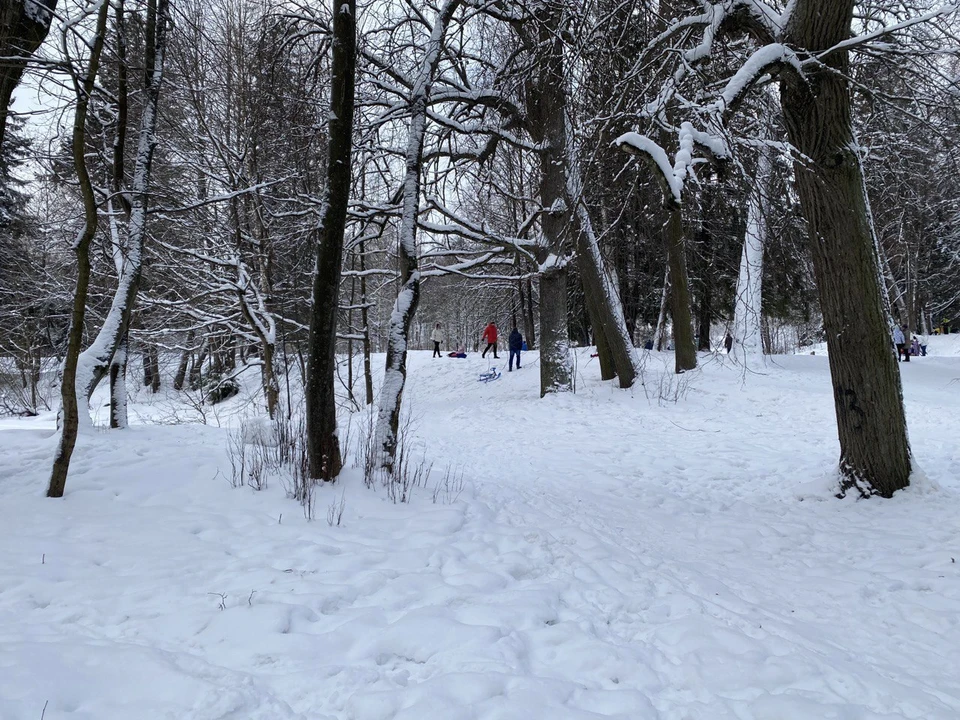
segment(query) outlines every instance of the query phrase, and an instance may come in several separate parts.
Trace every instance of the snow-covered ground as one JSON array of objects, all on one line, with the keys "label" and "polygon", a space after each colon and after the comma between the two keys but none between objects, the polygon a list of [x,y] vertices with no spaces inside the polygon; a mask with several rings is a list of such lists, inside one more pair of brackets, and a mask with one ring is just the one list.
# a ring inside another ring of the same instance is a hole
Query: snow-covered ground
[{"label": "snow-covered ground", "polygon": [[[525,367],[487,385],[475,381],[490,362],[412,355],[408,393],[416,445],[434,465],[433,477],[409,504],[393,505],[382,489],[366,490],[351,450],[342,482],[318,491],[316,520],[309,522],[275,476],[265,491],[229,487],[225,429],[194,424],[143,425],[82,438],[63,500],[42,497],[54,445],[50,419],[0,422],[0,720],[511,720],[618,718],[625,720],[954,720],[960,717],[960,508],[960,344],[934,337],[931,356],[902,366],[913,450],[925,477],[892,500],[834,500],[827,490],[838,453],[827,361],[823,355],[775,357],[765,372],[747,375],[718,357],[677,380],[670,356],[647,355],[646,387],[624,392],[597,380],[596,360],[579,352],[577,394],[540,400],[536,353],[525,354]],[[134,411],[169,423],[191,416],[188,406],[142,396]],[[449,466],[464,473],[465,490],[431,496]],[[343,524],[328,525],[327,508],[343,499]],[[238,397],[232,410],[253,407]]]}]

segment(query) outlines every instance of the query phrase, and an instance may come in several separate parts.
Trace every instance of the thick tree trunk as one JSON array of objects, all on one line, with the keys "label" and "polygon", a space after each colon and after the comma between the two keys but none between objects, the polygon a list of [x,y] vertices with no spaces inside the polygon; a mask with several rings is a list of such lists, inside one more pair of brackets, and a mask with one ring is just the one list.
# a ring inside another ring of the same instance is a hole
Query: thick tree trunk
[{"label": "thick tree trunk", "polygon": [[578,225],[577,242],[577,260],[590,319],[595,335],[602,334],[602,339],[598,339],[597,344],[601,360],[601,375],[604,380],[612,379],[606,366],[612,364],[621,388],[629,388],[634,384],[641,371],[640,359],[628,330],[617,286],[608,273],[587,208],[582,201],[582,185],[577,157],[571,148],[568,186]]},{"label": "thick tree trunk", "polygon": [[682,211],[678,207],[668,207],[669,216],[664,228],[664,239],[667,251],[669,286],[669,308],[672,321],[675,353],[675,370],[678,374],[696,367],[697,357],[693,334],[689,282],[686,266],[686,256],[683,239]]},{"label": "thick tree trunk", "polygon": [[98,225],[97,201],[85,161],[86,137],[86,120],[90,95],[94,88],[104,41],[109,4],[103,1],[98,14],[87,72],[82,82],[74,76],[74,84],[77,100],[72,136],[72,155],[83,201],[84,225],[74,245],[77,261],[77,276],[61,385],[61,435],[55,456],[47,493],[47,497],[62,497],[79,429],[79,406],[76,385],[77,370],[81,347],[90,274],[90,258],[89,247]]},{"label": "thick tree trunk", "polygon": [[332,0],[333,28],[333,48],[326,195],[319,227],[316,233],[316,259],[311,310],[306,396],[306,422],[309,471],[312,478],[334,480],[342,469],[342,457],[337,433],[334,377],[336,362],[337,323],[343,244],[351,186],[351,166],[356,54],[356,0]]},{"label": "thick tree trunk", "polygon": [[521,31],[525,43],[536,59],[534,67],[527,77],[525,92],[528,129],[532,137],[540,146],[538,156],[540,167],[538,194],[542,211],[540,221],[543,240],[537,259],[541,267],[540,290],[540,364],[541,394],[572,391],[573,382],[569,348],[567,301],[566,257],[569,252],[571,214],[568,198],[568,177],[567,100],[562,25],[564,8],[557,4],[542,3],[537,5],[532,18],[524,23]]},{"label": "thick tree trunk", "polygon": [[2,146],[5,136],[6,119],[13,92],[19,83],[30,57],[41,45],[49,32],[57,0],[4,0],[0,5],[0,58],[4,58],[0,64],[0,146]]},{"label": "thick tree trunk", "polygon": [[572,369],[570,361],[569,342],[567,323],[567,272],[562,268],[545,269],[540,276],[540,354],[542,367],[545,357],[552,361],[549,370],[545,372],[541,367],[541,398],[549,393],[566,392],[572,390]]},{"label": "thick tree trunk", "polygon": [[[864,496],[875,494],[887,497],[910,483],[911,459],[898,368],[890,348],[889,332],[883,307],[878,260],[864,189],[861,161],[852,130],[847,78],[849,67],[847,51],[842,48],[822,57],[807,69],[803,79],[786,73],[781,82],[781,101],[790,141],[799,153],[794,165],[797,189],[805,215],[827,339],[840,443],[841,494],[854,489]],[[825,50],[849,38],[854,0],[797,0],[786,31],[786,43],[811,53]]]},{"label": "thick tree trunk", "polygon": [[428,105],[431,87],[440,59],[445,33],[461,0],[445,0],[435,21],[420,69],[410,95],[410,115],[405,162],[405,174],[402,192],[402,211],[398,245],[402,285],[390,316],[384,382],[381,390],[376,431],[376,446],[381,450],[380,467],[389,472],[393,471],[397,448],[402,398],[405,385],[407,352],[410,328],[419,302],[420,290],[420,272],[418,266],[416,235],[418,226],[423,145],[426,129]]}]

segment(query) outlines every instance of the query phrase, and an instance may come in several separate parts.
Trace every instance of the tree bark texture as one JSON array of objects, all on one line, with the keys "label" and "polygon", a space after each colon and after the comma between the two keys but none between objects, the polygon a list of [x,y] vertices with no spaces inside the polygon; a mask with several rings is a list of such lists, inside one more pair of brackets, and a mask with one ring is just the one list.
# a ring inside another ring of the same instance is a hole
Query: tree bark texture
[{"label": "tree bark texture", "polygon": [[381,450],[380,467],[389,472],[393,471],[397,448],[403,392],[405,387],[407,353],[410,328],[419,303],[420,291],[420,278],[416,242],[418,224],[424,137],[426,132],[428,105],[432,83],[441,59],[444,35],[461,0],[445,0],[435,21],[419,72],[410,94],[410,115],[405,162],[405,176],[403,181],[401,223],[399,238],[399,252],[401,287],[389,320],[384,382],[381,390],[376,430],[376,446]]},{"label": "tree bark texture", "polygon": [[74,83],[77,101],[72,133],[72,154],[82,198],[84,214],[84,225],[74,245],[77,262],[77,275],[61,385],[61,435],[55,456],[47,492],[47,497],[62,497],[79,429],[79,412],[76,380],[82,340],[90,275],[90,244],[96,232],[98,223],[97,202],[85,160],[86,140],[86,120],[90,96],[94,88],[104,42],[109,3],[103,2],[98,14],[87,71],[82,81],[74,76]]},{"label": "tree bark texture", "polygon": [[[848,52],[842,48],[820,58],[821,65],[811,66],[803,78],[786,73],[781,82],[781,101],[790,141],[799,153],[794,162],[796,185],[806,220],[827,341],[840,444],[841,494],[853,490],[865,496],[876,494],[887,497],[910,483],[911,461],[898,367],[890,347],[890,334],[883,307],[879,265],[864,188],[860,155],[852,130],[849,92],[846,78],[849,69]],[[786,30],[786,42],[808,53],[824,51],[849,37],[854,0],[798,0]]]},{"label": "tree bark texture", "polygon": [[571,215],[568,198],[566,79],[564,69],[564,49],[561,28],[563,8],[561,4],[543,3],[537,5],[532,18],[524,23],[522,30],[524,42],[534,55],[535,63],[526,80],[525,91],[527,124],[531,136],[539,145],[538,158],[540,166],[538,192],[542,211],[540,221],[543,239],[537,258],[541,266],[540,289],[540,366],[541,394],[571,391],[573,378],[569,352],[569,333],[567,319],[567,271],[565,263],[571,227]]},{"label": "tree bark texture", "polygon": [[668,263],[668,282],[669,288],[668,303],[672,321],[675,353],[675,370],[678,374],[695,368],[697,364],[696,346],[694,342],[689,283],[686,264],[686,256],[683,238],[682,212],[679,206],[674,207],[670,206],[668,218],[664,228],[664,240],[666,247]]},{"label": "tree bark texture", "polygon": [[20,81],[29,59],[40,46],[49,32],[57,0],[3,0],[0,4],[0,58],[4,58],[0,64],[0,147],[5,137],[6,120],[12,95]]},{"label": "tree bark texture", "polygon": [[309,471],[313,479],[334,480],[343,466],[336,424],[335,376],[338,308],[343,244],[351,186],[351,161],[355,87],[356,43],[356,0],[332,0],[333,25],[332,44],[331,110],[329,128],[326,196],[319,225],[316,232],[316,262],[310,323],[306,397],[306,422]]}]

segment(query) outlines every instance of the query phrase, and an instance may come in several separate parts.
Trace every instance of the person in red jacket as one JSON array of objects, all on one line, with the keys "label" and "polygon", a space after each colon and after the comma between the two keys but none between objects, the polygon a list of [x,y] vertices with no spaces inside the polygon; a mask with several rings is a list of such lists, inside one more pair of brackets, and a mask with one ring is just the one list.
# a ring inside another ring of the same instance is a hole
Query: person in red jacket
[{"label": "person in red jacket", "polygon": [[482,358],[486,356],[486,353],[492,349],[494,358],[498,360],[497,348],[498,331],[496,325],[491,321],[486,327],[482,335],[482,339],[488,343],[482,354]]}]

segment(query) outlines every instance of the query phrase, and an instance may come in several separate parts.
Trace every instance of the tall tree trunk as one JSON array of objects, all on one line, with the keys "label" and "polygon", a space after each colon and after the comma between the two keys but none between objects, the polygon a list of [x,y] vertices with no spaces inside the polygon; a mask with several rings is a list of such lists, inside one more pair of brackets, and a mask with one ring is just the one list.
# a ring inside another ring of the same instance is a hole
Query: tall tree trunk
[{"label": "tall tree trunk", "polygon": [[355,86],[356,44],[356,0],[332,0],[333,28],[333,48],[326,194],[319,227],[316,232],[316,257],[310,325],[306,397],[307,451],[311,478],[334,480],[342,469],[342,457],[337,432],[334,376],[336,363],[337,323],[343,244],[351,186],[351,165]]},{"label": "tall tree trunk", "polygon": [[61,435],[55,456],[47,492],[47,497],[62,497],[79,429],[79,406],[76,388],[77,370],[82,340],[90,274],[90,244],[96,232],[98,223],[97,202],[85,160],[86,140],[86,120],[90,96],[94,88],[104,41],[109,5],[105,0],[99,9],[87,72],[82,81],[74,75],[73,80],[77,101],[72,134],[72,154],[83,202],[84,224],[74,245],[77,262],[77,276],[61,385],[62,417]]},{"label": "tall tree trunk", "polygon": [[537,3],[531,18],[521,28],[525,44],[536,58],[534,67],[528,75],[525,88],[526,110],[529,132],[539,146],[538,156],[540,167],[538,195],[542,210],[540,222],[544,239],[536,257],[541,267],[540,288],[540,365],[541,395],[571,391],[573,387],[567,312],[567,270],[566,266],[571,220],[567,184],[568,180],[567,99],[562,26],[565,9],[560,3]]},{"label": "tall tree trunk", "polygon": [[402,190],[402,210],[399,237],[399,260],[402,285],[390,316],[384,380],[380,396],[376,429],[376,445],[381,451],[379,466],[389,472],[393,471],[397,447],[402,398],[406,379],[406,366],[409,331],[419,302],[420,282],[416,243],[416,235],[418,226],[423,145],[426,129],[428,104],[431,87],[440,59],[445,33],[461,0],[445,0],[435,21],[416,80],[411,90],[409,106],[410,114],[405,162],[405,173]]},{"label": "tall tree trunk", "polygon": [[763,255],[766,238],[767,199],[772,171],[772,148],[766,145],[760,150],[754,185],[748,196],[747,217],[736,292],[733,337],[733,353],[745,365],[763,357],[762,327],[762,289]]},{"label": "tall tree trunk", "polygon": [[668,208],[668,219],[664,227],[664,239],[667,251],[669,284],[669,308],[672,321],[675,353],[675,372],[680,373],[695,368],[697,364],[697,357],[693,334],[689,282],[686,265],[686,256],[683,239],[683,226],[680,206],[672,207]]},{"label": "tall tree trunk", "polygon": [[[603,361],[604,353],[600,352],[601,341],[614,367],[621,388],[630,388],[641,373],[640,359],[627,328],[623,309],[616,282],[610,277],[587,209],[583,202],[579,162],[572,146],[573,139],[568,136],[569,176],[568,185],[570,200],[574,207],[578,226],[577,241],[577,261],[583,285],[587,307],[595,334],[602,332],[603,340],[598,342],[598,352]],[[611,379],[603,373],[605,363],[601,361],[601,372],[603,379]]]},{"label": "tall tree trunk", "polygon": [[50,29],[57,0],[4,0],[0,5],[0,58],[4,58],[0,64],[0,146],[3,145],[7,115],[13,92],[19,83],[30,57],[42,44]]},{"label": "tall tree trunk", "polygon": [[145,235],[152,163],[157,140],[160,88],[162,83],[168,22],[168,0],[148,0],[145,33],[144,107],[139,130],[138,148],[130,194],[131,198],[127,238],[122,250],[121,272],[111,306],[103,325],[91,345],[82,354],[81,365],[84,369],[77,377],[77,393],[88,401],[99,383],[108,375],[113,356],[128,333],[142,274],[142,257]]},{"label": "tall tree trunk", "polygon": [[[884,313],[877,254],[865,194],[860,156],[853,136],[847,78],[849,73],[848,50],[841,48],[819,57],[802,78],[788,72],[781,80],[781,101],[790,141],[799,153],[794,164],[797,189],[808,225],[810,245],[826,333],[840,444],[841,494],[853,489],[865,496],[876,494],[887,497],[910,483],[911,461],[898,367],[889,347],[889,331]],[[797,0],[786,30],[785,42],[807,53],[823,52],[849,38],[854,0]]]}]

